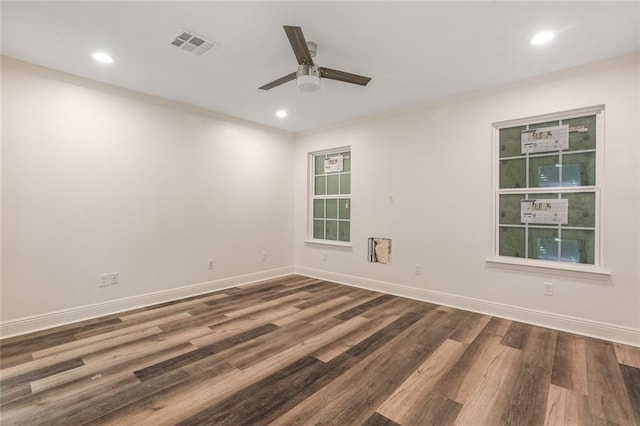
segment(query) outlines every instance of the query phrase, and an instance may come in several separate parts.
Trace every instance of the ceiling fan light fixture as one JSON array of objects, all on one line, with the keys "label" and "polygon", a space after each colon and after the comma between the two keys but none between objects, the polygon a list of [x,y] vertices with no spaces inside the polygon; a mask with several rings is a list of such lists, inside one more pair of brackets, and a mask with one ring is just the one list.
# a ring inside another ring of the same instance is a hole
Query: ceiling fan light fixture
[{"label": "ceiling fan light fixture", "polygon": [[318,67],[315,65],[299,65],[298,70],[296,74],[296,81],[297,89],[301,92],[314,92],[320,90],[320,73]]},{"label": "ceiling fan light fixture", "polygon": [[297,85],[297,89],[302,92],[314,92],[320,90],[320,77],[313,75],[304,75],[297,77],[296,83]]}]

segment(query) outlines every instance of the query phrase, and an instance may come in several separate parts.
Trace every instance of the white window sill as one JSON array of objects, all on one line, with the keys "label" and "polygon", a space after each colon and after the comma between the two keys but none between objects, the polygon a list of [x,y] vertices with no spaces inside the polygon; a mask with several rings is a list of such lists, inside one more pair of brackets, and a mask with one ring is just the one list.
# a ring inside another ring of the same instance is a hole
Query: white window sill
[{"label": "white window sill", "polygon": [[352,243],[348,242],[335,241],[331,240],[324,240],[308,239],[303,241],[306,244],[312,244],[328,246],[343,247],[352,247]]},{"label": "white window sill", "polygon": [[493,257],[486,260],[489,267],[528,272],[540,273],[564,276],[585,278],[590,279],[606,281],[611,277],[611,271],[598,267],[588,265],[557,262],[505,257]]}]

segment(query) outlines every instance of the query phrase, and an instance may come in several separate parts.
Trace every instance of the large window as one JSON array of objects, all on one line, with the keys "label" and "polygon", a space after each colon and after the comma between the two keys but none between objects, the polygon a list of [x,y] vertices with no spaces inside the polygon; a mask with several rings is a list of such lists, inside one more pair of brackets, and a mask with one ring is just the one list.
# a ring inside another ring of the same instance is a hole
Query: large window
[{"label": "large window", "polygon": [[320,242],[328,242],[340,244],[350,243],[351,197],[351,152],[348,147],[329,151],[318,152],[310,154],[310,166],[311,174],[310,191],[311,195],[310,204],[310,228],[309,232],[311,239]]},{"label": "large window", "polygon": [[596,107],[536,118],[495,124],[497,152],[496,227],[496,255],[504,257],[600,266],[599,204],[600,200],[599,155],[602,143],[602,107]]}]

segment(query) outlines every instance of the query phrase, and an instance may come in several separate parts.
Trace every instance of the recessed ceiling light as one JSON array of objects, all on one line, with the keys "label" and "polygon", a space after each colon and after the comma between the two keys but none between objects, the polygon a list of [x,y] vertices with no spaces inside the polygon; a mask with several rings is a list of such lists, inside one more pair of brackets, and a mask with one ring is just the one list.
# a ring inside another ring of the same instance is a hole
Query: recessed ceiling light
[{"label": "recessed ceiling light", "polygon": [[113,61],[112,57],[108,54],[104,52],[97,52],[92,54],[93,59],[99,62],[104,63],[112,63]]},{"label": "recessed ceiling light", "polygon": [[276,112],[276,116],[280,118],[288,117],[286,116],[288,115],[287,111],[283,110],[279,110]]},{"label": "recessed ceiling light", "polygon": [[530,41],[532,45],[539,45],[547,43],[552,40],[555,36],[554,32],[549,31],[545,31],[535,35]]}]

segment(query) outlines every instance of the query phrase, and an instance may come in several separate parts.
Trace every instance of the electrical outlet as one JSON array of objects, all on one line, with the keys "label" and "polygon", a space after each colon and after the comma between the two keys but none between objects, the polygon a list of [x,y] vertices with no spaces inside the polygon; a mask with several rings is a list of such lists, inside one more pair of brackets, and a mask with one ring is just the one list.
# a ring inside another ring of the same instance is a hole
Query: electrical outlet
[{"label": "electrical outlet", "polygon": [[214,269],[214,263],[215,265],[214,259],[209,259],[208,262],[208,269],[210,270]]},{"label": "electrical outlet", "polygon": [[416,264],[415,267],[415,275],[422,275],[422,265],[418,264]]},{"label": "electrical outlet", "polygon": [[544,295],[548,296],[552,296],[553,294],[553,283],[549,282],[545,282],[544,285],[545,288]]},{"label": "electrical outlet", "polygon": [[108,287],[109,285],[109,274],[107,273],[101,273],[103,274],[99,274],[99,282],[98,286],[101,287]]},{"label": "electrical outlet", "polygon": [[262,251],[261,254],[261,259],[263,262],[267,261],[267,253],[266,251]]},{"label": "electrical outlet", "polygon": [[113,272],[109,274],[109,277],[110,285],[114,285],[119,284],[119,273],[117,272]]},{"label": "electrical outlet", "polygon": [[322,259],[323,261],[327,261],[328,259],[327,252],[322,252]]}]

